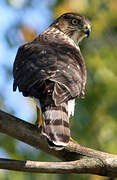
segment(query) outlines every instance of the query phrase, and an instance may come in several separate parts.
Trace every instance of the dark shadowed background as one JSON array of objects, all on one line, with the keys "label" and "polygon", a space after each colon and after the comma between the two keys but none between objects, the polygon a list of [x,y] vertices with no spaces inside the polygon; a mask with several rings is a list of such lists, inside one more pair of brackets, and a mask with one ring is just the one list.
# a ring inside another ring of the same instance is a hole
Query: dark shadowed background
[{"label": "dark shadowed background", "polygon": [[[71,12],[71,11],[80,13],[88,17],[92,23],[92,32],[90,37],[85,39],[80,45],[86,64],[88,73],[86,89],[86,99],[77,99],[76,102],[75,116],[71,118],[70,124],[72,136],[75,139],[81,144],[95,149],[112,153],[117,155],[117,1],[115,0],[0,0],[0,109],[12,114],[29,122],[34,123],[36,116],[35,106],[31,99],[23,97],[21,93],[12,91],[13,78],[12,71],[13,64],[18,47],[23,43],[31,40],[49,26],[55,18],[65,12]],[[5,135],[0,134],[0,157],[17,159],[22,160],[56,161],[58,160],[41,151],[35,149],[23,143],[17,141]],[[49,180],[47,179],[55,180],[77,180],[75,179],[84,180],[101,180],[105,179],[105,177],[85,175],[63,175],[26,173],[9,171],[0,170],[0,180]]]}]

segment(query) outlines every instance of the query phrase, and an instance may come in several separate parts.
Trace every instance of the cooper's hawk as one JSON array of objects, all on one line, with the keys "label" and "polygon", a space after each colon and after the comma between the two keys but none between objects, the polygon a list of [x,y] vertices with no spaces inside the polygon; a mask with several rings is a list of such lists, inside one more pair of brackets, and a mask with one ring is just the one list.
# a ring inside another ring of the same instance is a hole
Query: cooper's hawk
[{"label": "cooper's hawk", "polygon": [[25,44],[21,46],[18,50],[13,69],[14,80],[13,89],[15,92],[17,87],[22,92],[24,96],[28,96],[33,98],[36,104],[37,108],[38,115],[37,120],[38,127],[42,128],[42,133],[47,139],[49,146],[57,149],[61,149],[68,144],[70,138],[69,119],[70,114],[74,115],[74,99],[77,97],[84,97],[85,92],[86,74],[86,69],[84,61],[78,45],[81,40],[85,37],[89,36],[91,30],[91,26],[90,22],[87,18],[76,13],[65,13],[57,19],[43,32],[31,42]]}]

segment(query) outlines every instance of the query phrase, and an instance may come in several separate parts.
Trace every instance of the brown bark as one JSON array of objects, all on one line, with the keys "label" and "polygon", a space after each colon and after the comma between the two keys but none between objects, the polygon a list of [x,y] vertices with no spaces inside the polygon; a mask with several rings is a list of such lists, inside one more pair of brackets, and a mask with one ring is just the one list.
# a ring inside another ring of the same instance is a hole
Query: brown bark
[{"label": "brown bark", "polygon": [[68,162],[47,162],[25,161],[21,161],[0,159],[0,167],[1,169],[5,169],[21,171],[35,172],[54,173],[88,173],[102,175],[112,177],[117,177],[117,155],[114,155],[98,151],[85,147],[82,146],[76,143],[70,141],[67,147],[60,151],[56,151],[48,147],[46,140],[41,134],[40,136],[40,131],[36,126],[10,115],[4,112],[0,111],[0,132],[8,135],[28,144],[36,148],[46,152],[54,156],[55,156],[64,161],[70,161]]}]

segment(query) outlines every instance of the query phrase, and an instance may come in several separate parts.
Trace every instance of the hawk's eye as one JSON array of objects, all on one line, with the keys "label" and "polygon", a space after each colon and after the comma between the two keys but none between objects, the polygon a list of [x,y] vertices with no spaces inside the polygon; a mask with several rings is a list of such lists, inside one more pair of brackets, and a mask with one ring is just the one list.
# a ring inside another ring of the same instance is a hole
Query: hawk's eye
[{"label": "hawk's eye", "polygon": [[77,26],[79,22],[78,19],[72,19],[72,25]]}]

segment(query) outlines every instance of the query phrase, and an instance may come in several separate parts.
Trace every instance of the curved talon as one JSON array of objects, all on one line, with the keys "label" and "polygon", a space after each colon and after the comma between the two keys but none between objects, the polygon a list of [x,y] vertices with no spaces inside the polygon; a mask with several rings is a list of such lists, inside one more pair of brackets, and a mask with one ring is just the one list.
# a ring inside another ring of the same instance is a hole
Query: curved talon
[{"label": "curved talon", "polygon": [[75,143],[79,143],[71,137],[70,136],[70,141],[74,142]]}]

